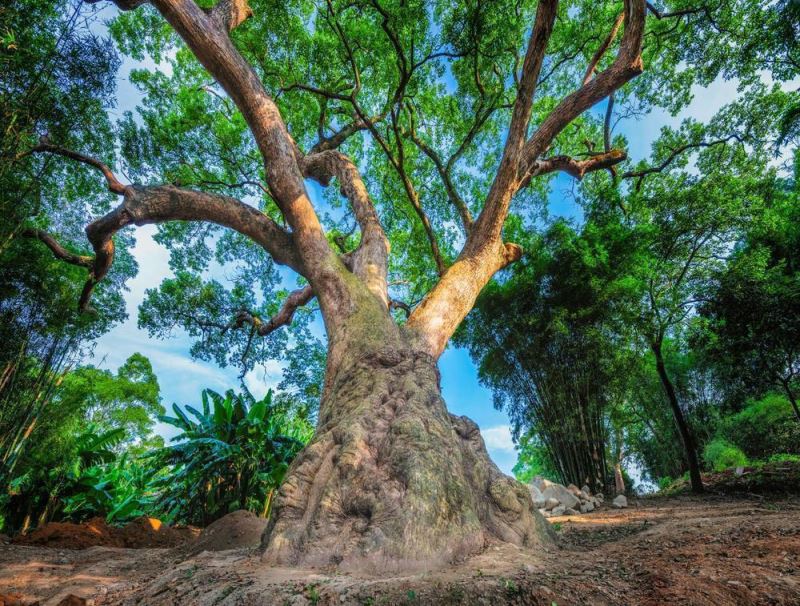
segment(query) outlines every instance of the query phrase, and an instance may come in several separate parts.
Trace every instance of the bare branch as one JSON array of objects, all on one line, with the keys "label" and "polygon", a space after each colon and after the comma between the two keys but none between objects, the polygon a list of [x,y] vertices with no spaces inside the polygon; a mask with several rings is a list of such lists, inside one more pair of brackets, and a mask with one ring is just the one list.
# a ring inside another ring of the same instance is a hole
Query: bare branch
[{"label": "bare branch", "polygon": [[108,190],[119,195],[123,195],[127,187],[120,182],[108,166],[97,159],[50,143],[48,137],[45,135],[40,138],[39,144],[30,150],[30,153],[49,153],[62,156],[82,163],[93,167],[102,172],[108,184]]},{"label": "bare branch", "polygon": [[582,84],[585,85],[590,81],[600,61],[611,45],[617,34],[624,20],[624,12],[619,14],[609,34],[595,53],[590,62],[585,73]]},{"label": "bare branch", "polygon": [[573,93],[564,98],[542,123],[536,132],[526,143],[524,155],[529,170],[534,169],[536,161],[561,131],[578,116],[633,78],[642,72],[641,49],[645,17],[645,4],[643,0],[625,0],[625,8],[624,17],[625,29],[617,56],[612,65]]},{"label": "bare branch", "polygon": [[92,266],[94,259],[92,256],[80,255],[73,253],[65,248],[50,234],[40,229],[27,228],[20,232],[21,236],[40,240],[51,250],[55,257],[70,264],[88,268]]},{"label": "bare branch", "polygon": [[708,11],[707,7],[688,8],[670,12],[663,12],[656,8],[651,2],[647,2],[647,10],[659,20],[667,18],[679,17]]},{"label": "bare branch", "polygon": [[413,111],[409,110],[411,125],[408,131],[404,132],[433,163],[444,185],[449,199],[458,212],[461,219],[464,231],[468,234],[472,226],[473,220],[471,214],[467,205],[456,189],[450,175],[450,171],[453,165],[450,160],[446,165],[436,151],[420,138],[416,132],[413,121]]},{"label": "bare branch", "polygon": [[278,312],[264,323],[260,318],[244,310],[238,313],[233,324],[233,328],[240,328],[246,324],[250,324],[259,336],[267,336],[279,328],[290,324],[297,309],[311,301],[314,297],[314,290],[308,285],[302,288],[292,291],[286,299]]},{"label": "bare branch", "polygon": [[115,251],[113,237],[117,231],[130,224],[141,225],[161,223],[178,220],[210,222],[236,230],[259,244],[280,264],[285,264],[301,274],[303,269],[297,256],[292,236],[258,210],[233,198],[169,186],[144,187],[127,186],[123,203],[107,214],[90,223],[85,230],[95,254],[86,265],[81,257],[81,264],[89,269],[89,275],[79,301],[79,310],[88,311],[92,293],[96,285],[106,276],[112,265]]},{"label": "bare branch", "polygon": [[627,156],[625,152],[621,150],[613,150],[593,155],[584,160],[580,160],[567,156],[562,155],[543,159],[538,162],[538,166],[533,175],[536,176],[556,171],[562,171],[567,173],[579,180],[583,178],[588,172],[610,168],[619,163],[625,160]]},{"label": "bare branch", "polygon": [[741,141],[740,137],[734,134],[724,138],[710,141],[701,141],[692,143],[688,143],[671,149],[668,157],[658,165],[648,167],[643,169],[625,172],[620,177],[624,179],[637,179],[637,188],[641,183],[642,179],[646,176],[652,174],[659,173],[665,170],[679,157],[685,152],[693,149],[706,148],[724,144],[732,140]]}]

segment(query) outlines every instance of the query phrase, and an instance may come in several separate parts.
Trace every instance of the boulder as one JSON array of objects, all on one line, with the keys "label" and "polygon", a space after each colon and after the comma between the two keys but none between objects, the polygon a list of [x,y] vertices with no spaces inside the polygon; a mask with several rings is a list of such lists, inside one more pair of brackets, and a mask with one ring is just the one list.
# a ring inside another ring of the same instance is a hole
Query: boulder
[{"label": "boulder", "polygon": [[578,515],[579,512],[574,509],[570,508],[566,508],[564,512],[564,515]]},{"label": "boulder", "polygon": [[586,502],[580,506],[580,513],[587,513],[592,511],[596,508],[595,507],[591,502]]},{"label": "boulder", "polygon": [[579,488],[573,484],[569,484],[566,488],[568,491],[576,497],[580,497],[581,496],[581,492]]},{"label": "boulder", "polygon": [[625,495],[620,494],[613,499],[612,504],[613,508],[626,508],[628,505]]},{"label": "boulder", "polygon": [[534,506],[538,509],[545,507],[545,499],[542,495],[541,491],[535,486],[532,484],[528,486]]},{"label": "boulder", "polygon": [[574,508],[579,502],[578,498],[569,491],[569,490],[558,484],[553,484],[541,492],[542,496],[546,499],[554,498],[566,508]]},{"label": "boulder", "polygon": [[562,505],[559,505],[559,506],[555,508],[551,511],[551,515],[555,517],[556,516],[560,516],[564,514],[567,508]]},{"label": "boulder", "polygon": [[554,483],[546,479],[541,476],[535,476],[531,483],[533,487],[534,485],[538,490],[542,492],[554,484]]},{"label": "boulder", "polygon": [[549,510],[551,510],[560,505],[560,503],[558,499],[552,497],[545,499],[544,509]]}]

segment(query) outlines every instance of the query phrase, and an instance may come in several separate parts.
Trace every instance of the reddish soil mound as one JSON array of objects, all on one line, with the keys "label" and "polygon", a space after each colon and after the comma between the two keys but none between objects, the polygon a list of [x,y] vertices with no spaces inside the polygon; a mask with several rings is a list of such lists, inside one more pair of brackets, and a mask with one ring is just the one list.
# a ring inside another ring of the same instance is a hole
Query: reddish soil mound
[{"label": "reddish soil mound", "polygon": [[84,549],[95,546],[136,548],[173,547],[192,541],[197,535],[196,529],[188,528],[173,528],[154,518],[141,517],[120,528],[109,526],[103,518],[93,518],[81,524],[67,523],[50,523],[26,535],[18,536],[12,541],[17,544],[69,549]]},{"label": "reddish soil mound", "polygon": [[109,526],[104,519],[99,517],[80,524],[52,522],[45,525],[26,535],[17,536],[12,543],[27,545],[36,545],[56,548],[77,549],[83,549],[95,546],[124,547],[121,537],[115,536],[115,529]]},{"label": "reddish soil mound", "polygon": [[192,544],[192,552],[197,553],[204,551],[220,551],[241,548],[253,548],[260,545],[261,536],[267,524],[267,519],[258,517],[250,511],[242,510],[236,510],[217,520],[204,529],[196,543]]}]

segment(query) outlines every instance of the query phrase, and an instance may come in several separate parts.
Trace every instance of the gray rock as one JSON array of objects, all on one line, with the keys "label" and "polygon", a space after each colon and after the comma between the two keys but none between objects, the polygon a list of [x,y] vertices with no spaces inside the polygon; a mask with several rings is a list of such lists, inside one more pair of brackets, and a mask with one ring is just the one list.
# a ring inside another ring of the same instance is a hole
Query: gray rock
[{"label": "gray rock", "polygon": [[541,492],[544,499],[554,498],[560,502],[566,508],[573,508],[579,503],[578,498],[561,485],[557,484],[553,484]]},{"label": "gray rock", "polygon": [[564,515],[578,515],[579,512],[574,509],[570,508],[566,508],[564,512]]},{"label": "gray rock", "polygon": [[551,510],[560,505],[560,503],[558,499],[551,497],[550,498],[546,498],[545,502],[544,507],[547,510]]},{"label": "gray rock", "polygon": [[542,496],[541,492],[536,486],[532,485],[528,485],[528,486],[534,506],[538,509],[543,508],[545,504],[545,500]]},{"label": "gray rock", "polygon": [[615,497],[612,502],[612,506],[615,508],[625,508],[629,505],[625,496],[621,494]]},{"label": "gray rock", "polygon": [[531,483],[535,487],[542,492],[554,484],[554,483],[540,476],[535,476]]},{"label": "gray rock", "polygon": [[546,518],[551,516],[550,512],[542,508],[538,510],[545,518]]},{"label": "gray rock", "polygon": [[599,492],[594,495],[595,502],[603,503],[604,501],[604,497],[603,493]]},{"label": "gray rock", "polygon": [[581,492],[588,496],[591,496],[591,489],[587,486],[589,485],[585,485],[581,488]]},{"label": "gray rock", "polygon": [[562,505],[559,505],[559,506],[555,508],[551,511],[551,515],[555,517],[556,516],[560,516],[564,514],[567,508]]},{"label": "gray rock", "polygon": [[576,497],[580,497],[581,493],[580,489],[576,486],[573,484],[569,484],[566,488],[568,491]]},{"label": "gray rock", "polygon": [[587,502],[587,503],[581,505],[580,510],[581,513],[588,513],[592,511],[594,511],[595,507],[594,506],[591,502]]}]

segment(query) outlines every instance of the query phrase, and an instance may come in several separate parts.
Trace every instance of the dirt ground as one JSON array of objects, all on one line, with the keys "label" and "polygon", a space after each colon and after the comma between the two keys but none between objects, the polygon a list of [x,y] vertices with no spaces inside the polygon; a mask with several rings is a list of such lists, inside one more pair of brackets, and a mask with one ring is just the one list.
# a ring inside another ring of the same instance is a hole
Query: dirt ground
[{"label": "dirt ground", "polygon": [[343,605],[365,606],[422,604],[519,605],[622,604],[655,606],[664,604],[731,605],[800,605],[800,498],[741,496],[674,497],[631,500],[628,510],[603,509],[585,516],[550,518],[559,540],[556,546],[531,555],[506,545],[491,546],[484,554],[444,570],[408,576],[371,577],[339,574],[332,571],[267,568],[261,564],[254,549],[203,551],[187,559],[186,549],[135,549],[94,547],[81,551],[18,545],[0,545],[0,594],[17,593],[25,604],[37,599],[42,606],[59,604],[68,594],[87,598],[87,604],[104,604]]}]

